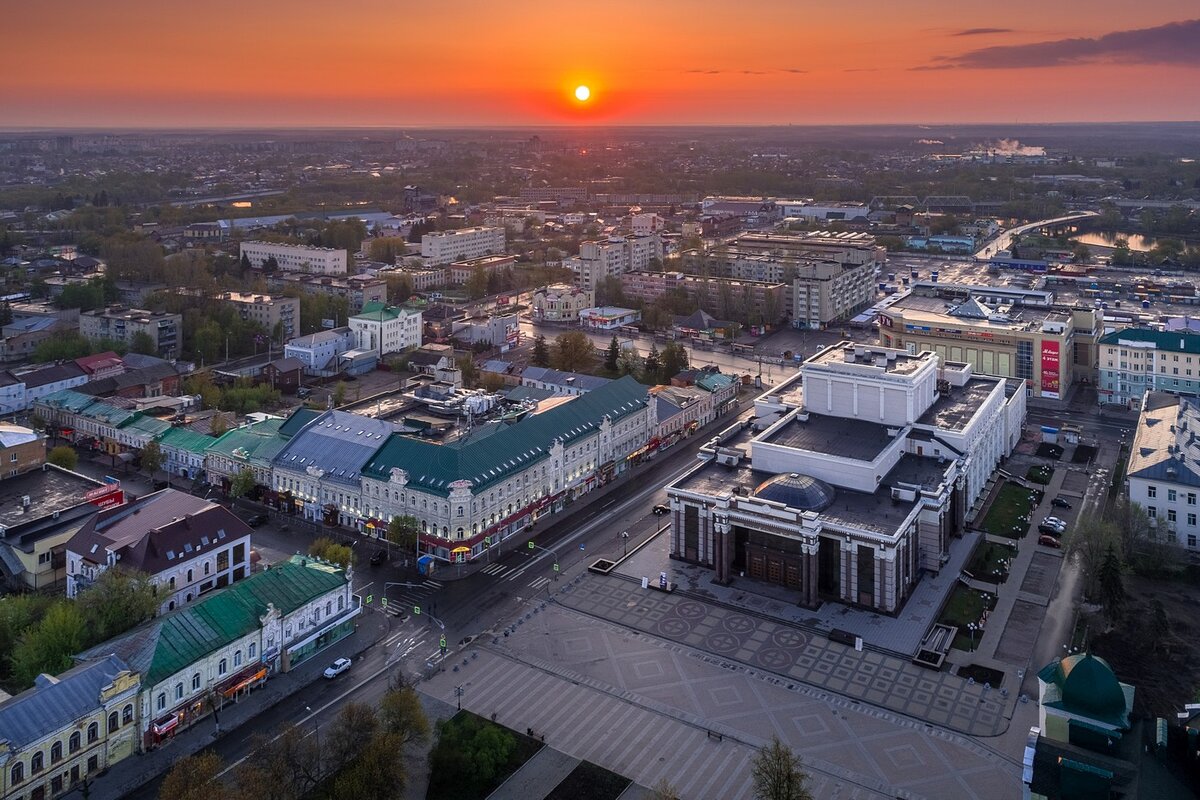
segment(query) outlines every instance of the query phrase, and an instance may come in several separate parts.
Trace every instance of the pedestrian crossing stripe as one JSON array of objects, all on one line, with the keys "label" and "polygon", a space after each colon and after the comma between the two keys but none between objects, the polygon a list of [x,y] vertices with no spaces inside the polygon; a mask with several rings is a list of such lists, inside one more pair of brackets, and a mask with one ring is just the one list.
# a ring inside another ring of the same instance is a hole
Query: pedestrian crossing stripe
[{"label": "pedestrian crossing stripe", "polygon": [[550,583],[551,579],[546,577],[540,577],[529,584],[530,588],[539,589],[546,585],[546,584]]},{"label": "pedestrian crossing stripe", "polygon": [[507,566],[502,564],[496,563],[482,569],[481,572],[485,574],[498,576],[507,572],[510,568]]},{"label": "pedestrian crossing stripe", "polygon": [[435,588],[441,588],[443,584],[441,582],[433,580],[428,580],[424,583]]}]

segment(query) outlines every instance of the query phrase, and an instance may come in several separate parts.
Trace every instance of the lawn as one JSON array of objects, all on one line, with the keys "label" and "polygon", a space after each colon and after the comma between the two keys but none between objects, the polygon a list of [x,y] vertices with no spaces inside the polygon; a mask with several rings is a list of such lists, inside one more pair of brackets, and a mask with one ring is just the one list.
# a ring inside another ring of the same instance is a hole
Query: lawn
[{"label": "lawn", "polygon": [[633,781],[587,761],[583,761],[547,796],[546,800],[616,800]]},{"label": "lawn", "polygon": [[995,584],[1002,584],[1007,580],[1009,572],[1008,567],[1009,562],[1016,554],[1015,548],[1003,544],[981,541],[976,548],[971,559],[965,569],[977,580]]},{"label": "lawn", "polygon": [[997,595],[973,589],[960,583],[955,587],[946,604],[938,621],[944,624],[956,627],[959,631],[952,646],[958,649],[972,651],[978,644],[982,634],[977,631],[972,640],[968,623],[979,623],[982,619],[985,611],[990,611],[995,605]]},{"label": "lawn", "polygon": [[982,528],[990,534],[1010,538],[1021,538],[1028,532],[1031,507],[1033,495],[1029,490],[1012,483],[1005,483],[998,492],[983,521]]},{"label": "lawn", "polygon": [[1029,468],[1026,475],[1026,479],[1031,482],[1044,485],[1049,483],[1054,473],[1054,469],[1046,465],[1036,465]]}]

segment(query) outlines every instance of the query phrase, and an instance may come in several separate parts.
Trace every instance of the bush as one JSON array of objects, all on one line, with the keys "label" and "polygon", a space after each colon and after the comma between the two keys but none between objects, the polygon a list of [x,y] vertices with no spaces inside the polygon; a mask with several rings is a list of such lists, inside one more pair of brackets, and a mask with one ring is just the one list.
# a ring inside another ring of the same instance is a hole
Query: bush
[{"label": "bush", "polygon": [[437,725],[438,741],[430,755],[431,777],[427,797],[442,800],[472,800],[487,796],[541,747],[540,743],[467,712],[460,712],[451,718]]},{"label": "bush", "polygon": [[50,464],[72,471],[76,469],[78,462],[78,455],[72,447],[64,445],[53,448],[47,456],[47,460]]}]

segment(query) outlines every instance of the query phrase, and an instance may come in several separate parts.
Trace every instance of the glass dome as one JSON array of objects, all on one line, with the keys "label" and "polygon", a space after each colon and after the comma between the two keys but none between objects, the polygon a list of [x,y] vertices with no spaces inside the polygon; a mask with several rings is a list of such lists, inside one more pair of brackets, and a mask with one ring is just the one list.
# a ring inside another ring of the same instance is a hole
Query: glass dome
[{"label": "glass dome", "polygon": [[754,496],[767,500],[782,503],[790,508],[807,511],[822,511],[833,503],[836,491],[831,485],[814,477],[797,473],[775,475],[761,483],[753,492]]}]

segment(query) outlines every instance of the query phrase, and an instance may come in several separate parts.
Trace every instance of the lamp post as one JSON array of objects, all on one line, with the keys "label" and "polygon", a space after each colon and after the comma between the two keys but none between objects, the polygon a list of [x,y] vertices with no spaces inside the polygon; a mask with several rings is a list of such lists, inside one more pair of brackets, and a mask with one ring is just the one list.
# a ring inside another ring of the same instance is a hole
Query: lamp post
[{"label": "lamp post", "polygon": [[628,543],[629,535],[628,531],[622,531],[621,535],[623,547],[623,557],[627,555],[627,547]]},{"label": "lamp post", "polygon": [[462,709],[462,697],[465,691],[462,685],[456,686],[454,691],[457,703],[457,708],[460,712]]},{"label": "lamp post", "polygon": [[974,650],[974,634],[977,628],[977,624],[972,622],[967,625],[970,635],[971,649]]}]

